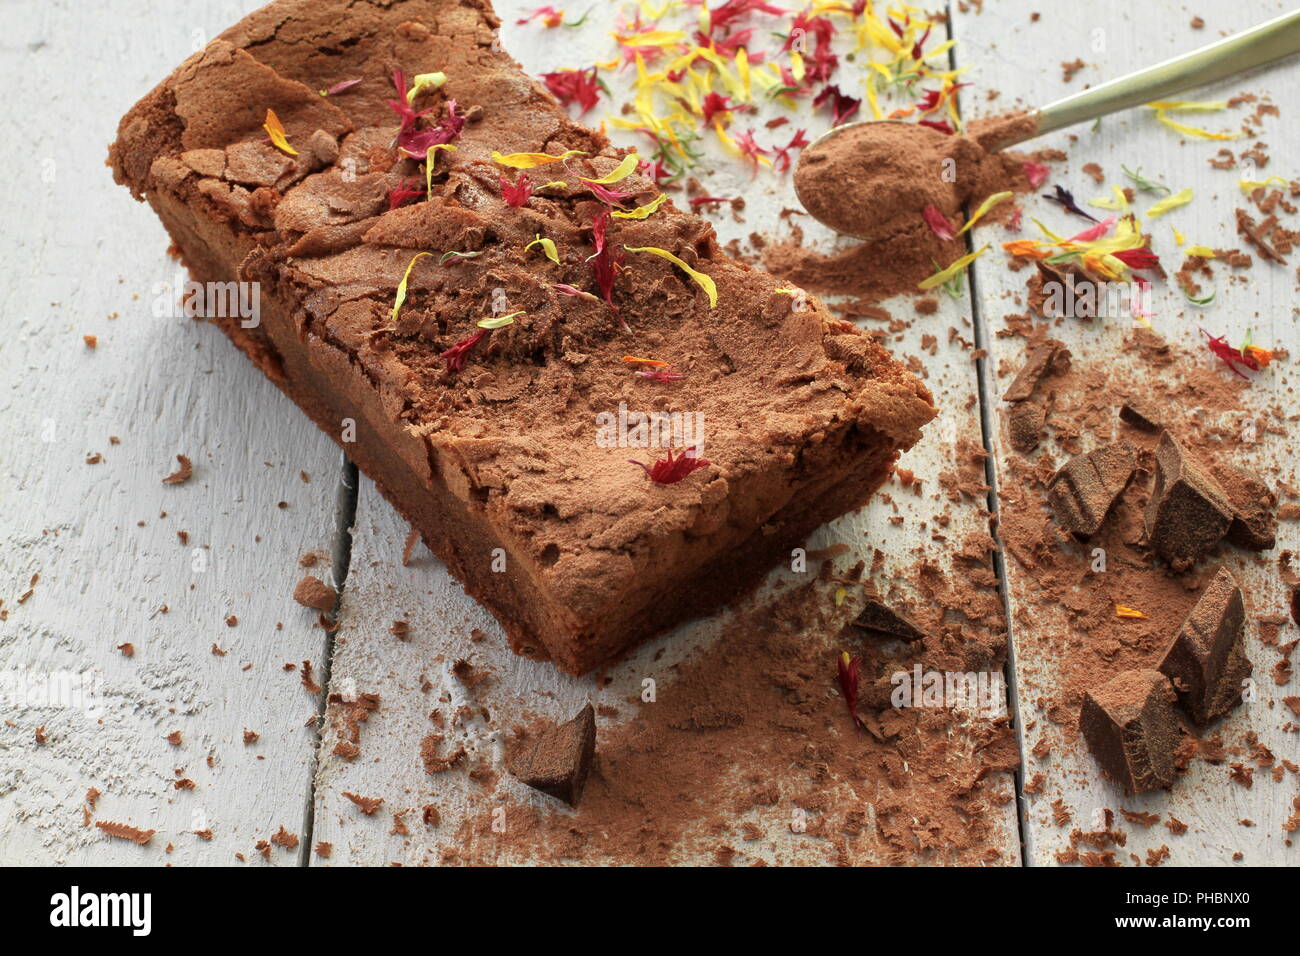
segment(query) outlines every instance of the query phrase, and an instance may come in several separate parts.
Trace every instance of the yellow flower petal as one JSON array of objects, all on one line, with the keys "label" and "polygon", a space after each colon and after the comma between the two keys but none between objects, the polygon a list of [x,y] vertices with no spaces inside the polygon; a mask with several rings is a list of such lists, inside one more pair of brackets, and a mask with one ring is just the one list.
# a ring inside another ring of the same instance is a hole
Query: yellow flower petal
[{"label": "yellow flower petal", "polygon": [[538,235],[535,239],[524,247],[524,251],[526,252],[535,246],[540,246],[543,250],[547,258],[556,264],[560,264],[557,251],[556,245],[552,239]]},{"label": "yellow flower petal", "polygon": [[1004,191],[989,196],[978,208],[968,221],[955,235],[959,236],[965,233],[993,207],[1009,198],[1014,194],[1010,191]]},{"label": "yellow flower petal", "polygon": [[1274,175],[1264,180],[1252,180],[1240,179],[1238,183],[1243,192],[1249,195],[1259,188],[1271,185],[1279,185],[1285,187],[1289,186],[1288,182],[1284,177]]},{"label": "yellow flower petal", "polygon": [[423,257],[431,257],[434,253],[422,252],[415,255],[411,260],[406,269],[403,277],[397,288],[395,300],[391,313],[391,323],[396,324],[399,313],[406,299],[409,278],[416,263]]},{"label": "yellow flower petal", "polygon": [[927,278],[917,285],[920,290],[925,291],[942,285],[964,271],[969,264],[989,249],[989,245],[987,244],[975,252],[963,256],[941,271]]},{"label": "yellow flower petal", "polygon": [[299,155],[297,151],[289,144],[285,130],[277,115],[271,108],[266,111],[266,119],[263,127],[274,145],[284,153],[293,156]]},{"label": "yellow flower petal", "polygon": [[620,181],[635,171],[640,162],[639,156],[635,153],[626,156],[616,168],[605,176],[595,179],[585,179],[585,181],[602,185],[609,185]]},{"label": "yellow flower petal", "polygon": [[436,155],[439,150],[455,151],[458,147],[448,144],[436,144],[428,149],[426,153],[426,188],[427,198],[432,198],[432,175],[435,167]]},{"label": "yellow flower petal", "polygon": [[1222,141],[1235,139],[1239,137],[1240,133],[1218,133],[1184,124],[1172,119],[1164,109],[1157,109],[1155,115],[1158,121],[1182,134],[1193,138]]},{"label": "yellow flower petal", "polygon": [[716,284],[711,277],[694,269],[677,256],[663,249],[655,247],[625,247],[627,252],[646,252],[664,258],[681,269],[698,285],[705,291],[709,299],[711,309],[717,306],[717,291]]},{"label": "yellow flower petal", "polygon": [[615,218],[639,220],[644,220],[656,211],[667,199],[667,194],[660,194],[651,202],[628,211],[613,210],[611,215]]},{"label": "yellow flower petal", "polygon": [[525,311],[518,311],[506,315],[489,317],[481,320],[476,323],[478,327],[491,330],[499,329],[506,326],[513,324],[516,317],[524,315]]},{"label": "yellow flower petal", "polygon": [[1226,101],[1165,100],[1167,101],[1156,101],[1144,104],[1148,108],[1160,111],[1178,111],[1215,112],[1224,110],[1227,106]]},{"label": "yellow flower petal", "polygon": [[412,85],[407,94],[407,105],[412,105],[419,94],[426,90],[436,90],[446,82],[447,78],[443,72],[433,72],[424,74],[418,74],[413,77]]},{"label": "yellow flower petal", "polygon": [[569,150],[558,156],[544,153],[535,153],[525,152],[506,154],[493,151],[492,158],[497,164],[517,169],[530,169],[566,160],[574,155],[586,155],[582,150]]},{"label": "yellow flower petal", "polygon": [[1147,218],[1156,218],[1191,202],[1193,198],[1193,191],[1188,188],[1165,198],[1153,205],[1147,212]]}]

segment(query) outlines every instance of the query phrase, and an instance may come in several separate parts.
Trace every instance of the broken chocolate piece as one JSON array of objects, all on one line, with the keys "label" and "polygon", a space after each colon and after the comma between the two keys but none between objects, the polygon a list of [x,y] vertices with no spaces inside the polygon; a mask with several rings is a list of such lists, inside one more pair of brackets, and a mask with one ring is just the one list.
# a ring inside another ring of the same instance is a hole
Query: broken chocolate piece
[{"label": "broken chocolate piece", "polygon": [[1008,416],[1008,432],[1011,445],[1014,450],[1023,455],[1029,455],[1040,443],[1046,416],[1046,407],[1041,401],[1023,401],[1013,404]]},{"label": "broken chocolate piece", "polygon": [[1243,595],[1233,575],[1225,568],[1221,568],[1210,582],[1175,636],[1159,665],[1159,670],[1172,681],[1184,706],[1198,725],[1204,725],[1228,712],[1240,701],[1243,681],[1250,676],[1252,666],[1244,651],[1245,615]]},{"label": "broken chocolate piece", "polygon": [[1225,493],[1215,480],[1194,461],[1178,441],[1165,431],[1156,450],[1156,472],[1145,518],[1145,528],[1152,550],[1178,571],[1184,570],[1212,550],[1228,532],[1234,513]]},{"label": "broken chocolate piece", "polygon": [[1211,469],[1214,477],[1225,493],[1234,513],[1227,535],[1227,541],[1246,550],[1263,551],[1272,549],[1276,543],[1277,522],[1276,509],[1277,498],[1273,491],[1256,476],[1221,463],[1213,463]]},{"label": "broken chocolate piece", "polygon": [[1104,775],[1132,794],[1169,786],[1175,781],[1180,723],[1173,704],[1175,693],[1166,677],[1157,671],[1142,669],[1122,672],[1099,688],[1086,692],[1080,716],[1080,729]]},{"label": "broken chocolate piece", "polygon": [[888,607],[875,597],[868,597],[867,605],[855,620],[854,625],[862,630],[895,638],[909,642],[921,641],[924,637],[924,633],[909,621]]},{"label": "broken chocolate piece", "polygon": [[1162,427],[1155,416],[1155,412],[1144,405],[1130,402],[1123,405],[1119,412],[1120,419],[1138,430],[1155,433],[1159,431]]},{"label": "broken chocolate piece", "polygon": [[1054,340],[1048,340],[1029,349],[1026,362],[1004,394],[1003,399],[1009,402],[1019,402],[1030,398],[1035,392],[1038,382],[1048,370],[1061,350],[1061,344]]},{"label": "broken chocolate piece", "polygon": [[510,757],[508,765],[509,772],[523,783],[573,806],[578,803],[594,757],[596,732],[593,706],[589,703],[570,721],[546,731],[526,750]]},{"label": "broken chocolate piece", "polygon": [[1052,264],[1039,260],[1037,264],[1039,275],[1039,294],[1034,299],[1041,299],[1040,313],[1047,318],[1072,318],[1089,321],[1097,316],[1100,285],[1096,279],[1078,264],[1071,262]]},{"label": "broken chocolate piece", "polygon": [[1131,445],[1123,441],[1097,448],[1086,454],[1075,456],[1059,470],[1048,485],[1047,496],[1049,504],[1063,526],[1076,535],[1087,537],[1097,532],[1111,508],[1132,477],[1136,467],[1136,454]]}]

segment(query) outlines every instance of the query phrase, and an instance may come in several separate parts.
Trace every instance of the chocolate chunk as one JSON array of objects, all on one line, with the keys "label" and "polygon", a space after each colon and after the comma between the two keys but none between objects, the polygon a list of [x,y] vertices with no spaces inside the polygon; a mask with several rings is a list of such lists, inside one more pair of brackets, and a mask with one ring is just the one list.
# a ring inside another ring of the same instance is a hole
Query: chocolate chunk
[{"label": "chocolate chunk", "polygon": [[594,710],[589,702],[581,712],[568,722],[547,730],[527,749],[510,757],[508,767],[511,774],[527,785],[573,806],[579,802],[594,756],[596,732]]},{"label": "chocolate chunk", "polygon": [[1174,705],[1175,693],[1166,677],[1157,671],[1142,669],[1122,672],[1099,688],[1086,692],[1080,716],[1080,729],[1103,773],[1130,794],[1171,786],[1176,778],[1176,753],[1179,744],[1180,724]]},{"label": "chocolate chunk", "polygon": [[1009,439],[1013,449],[1023,455],[1029,455],[1040,443],[1046,416],[1046,407],[1041,401],[1024,401],[1015,403],[1008,414],[1008,427]]},{"label": "chocolate chunk", "polygon": [[1021,369],[1003,396],[1004,401],[1015,402],[1024,401],[1033,395],[1039,381],[1048,370],[1061,350],[1061,344],[1053,339],[1032,347],[1027,356],[1026,363]]},{"label": "chocolate chunk", "polygon": [[1161,426],[1153,411],[1144,405],[1136,403],[1126,403],[1120,408],[1119,415],[1120,419],[1133,427],[1146,432],[1159,432]]},{"label": "chocolate chunk", "polygon": [[1130,480],[1136,467],[1136,453],[1128,443],[1121,441],[1072,458],[1053,477],[1047,488],[1048,502],[1061,524],[1074,534],[1087,537],[1098,531],[1111,507]]},{"label": "chocolate chunk", "polygon": [[1156,472],[1145,518],[1145,528],[1152,550],[1178,571],[1185,569],[1210,552],[1228,532],[1234,513],[1224,491],[1208,473],[1192,460],[1180,443],[1165,430],[1156,451]]},{"label": "chocolate chunk", "polygon": [[924,637],[923,632],[903,617],[885,605],[877,598],[869,597],[867,605],[854,622],[855,626],[866,631],[891,637],[910,642],[921,641]]},{"label": "chocolate chunk", "polygon": [[1211,469],[1214,477],[1225,493],[1234,513],[1227,535],[1227,541],[1246,550],[1263,551],[1272,549],[1276,543],[1277,523],[1276,508],[1277,498],[1273,491],[1256,476],[1220,463],[1213,463]]},{"label": "chocolate chunk", "polygon": [[1233,575],[1222,567],[1208,585],[1167,649],[1158,669],[1173,682],[1181,701],[1198,725],[1204,725],[1230,711],[1240,700],[1243,682],[1251,673],[1251,664],[1244,651],[1245,619],[1243,595]]},{"label": "chocolate chunk", "polygon": [[1292,620],[1298,626],[1300,626],[1300,586],[1292,589],[1290,600],[1290,605]]}]

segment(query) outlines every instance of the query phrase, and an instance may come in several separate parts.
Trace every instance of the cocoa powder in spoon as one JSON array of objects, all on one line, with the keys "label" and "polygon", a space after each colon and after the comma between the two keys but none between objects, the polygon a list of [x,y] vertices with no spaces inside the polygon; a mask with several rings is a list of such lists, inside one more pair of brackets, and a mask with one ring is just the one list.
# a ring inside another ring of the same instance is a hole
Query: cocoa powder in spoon
[{"label": "cocoa powder in spoon", "polygon": [[[806,150],[795,172],[796,190],[809,211],[848,236],[868,236],[872,239],[824,253],[805,247],[797,228],[793,239],[765,247],[764,264],[768,269],[820,294],[850,294],[872,302],[915,289],[916,283],[965,252],[965,239],[941,239],[923,217],[926,205],[933,205],[956,230],[971,210],[991,194],[1007,190],[1026,193],[1031,188],[1024,171],[1025,155],[991,152],[985,147],[1005,141],[1010,135],[1034,126],[1033,115],[1019,113],[973,122],[967,135],[950,135],[916,124],[880,123],[849,127]],[[991,210],[988,222],[1010,215],[1011,202]]]}]

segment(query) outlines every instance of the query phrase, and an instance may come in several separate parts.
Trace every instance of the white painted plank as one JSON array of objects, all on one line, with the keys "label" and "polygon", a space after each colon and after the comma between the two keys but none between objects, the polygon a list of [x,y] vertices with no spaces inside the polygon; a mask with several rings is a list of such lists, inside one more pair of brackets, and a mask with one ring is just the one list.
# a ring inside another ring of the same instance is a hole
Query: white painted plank
[{"label": "white painted plank", "polygon": [[[427,715],[437,705],[447,714],[468,698],[447,668],[461,656],[495,676],[471,697],[493,715],[490,727],[479,719],[448,733],[448,746],[464,745],[499,767],[500,737],[532,715],[566,718],[587,699],[617,707],[621,717],[599,719],[600,733],[633,716],[625,701],[636,698],[643,676],[664,680],[674,662],[708,647],[718,636],[727,615],[687,624],[644,648],[607,674],[605,686],[559,674],[553,667],[513,657],[492,617],[465,596],[443,567],[420,548],[421,560],[405,569],[399,563],[407,528],[365,479],[361,485],[354,547],[331,674],[331,691],[344,694],[379,693],[382,705],[361,728],[361,756],[350,762],[330,755],[337,736],[326,730],[316,793],[316,838],[332,844],[331,864],[437,863],[443,852],[485,853],[465,840],[467,822],[515,800],[552,815],[555,806],[503,775],[495,791],[471,782],[463,769],[429,777],[419,759],[420,740],[434,729]],[[835,563],[845,569],[862,557],[870,566],[874,547],[891,556],[878,577],[883,589],[896,582],[909,597],[908,570],[937,527],[922,525],[949,508],[941,500],[939,474],[954,469],[953,452],[959,441],[982,444],[971,349],[947,338],[951,326],[969,343],[975,339],[968,301],[943,301],[942,311],[889,338],[894,354],[921,356],[942,412],[922,443],[901,462],[925,482],[923,497],[889,484],[898,511],[879,497],[868,507],[818,530],[808,548],[844,543],[851,549]],[[709,195],[746,196],[743,224],[723,215],[713,218],[723,241],[759,232],[786,232],[779,211],[797,205],[789,182],[764,173],[753,179],[745,168],[720,154],[698,175]],[[555,35],[513,25],[514,19],[534,5],[524,0],[497,3],[506,48],[532,72],[594,62],[610,55],[599,20],[613,13],[597,5],[586,28],[563,35],[567,50],[560,61],[547,45]],[[783,801],[760,820],[765,832],[784,834],[762,843],[755,856],[821,864],[829,859],[826,841],[794,841],[785,836],[791,806]],[[1020,860],[1013,801],[1008,799],[988,812],[1002,864]],[[981,503],[951,507],[952,525],[943,532],[954,542],[988,527]],[[680,859],[710,861],[718,836],[697,831],[679,846]],[[344,793],[386,801],[373,817],[363,816]],[[443,822],[436,829],[422,826],[419,808],[428,802],[438,807]],[[396,619],[410,621],[411,639],[399,641],[387,632]],[[405,811],[409,835],[394,834],[390,811]],[[921,336],[928,332],[939,338],[934,358],[921,352]],[[994,788],[1009,798],[1014,784],[1009,775],[999,774]],[[827,242],[829,234],[802,220],[810,241]],[[546,862],[544,855],[500,857],[501,862]],[[830,634],[807,636],[826,644],[830,662],[837,648]],[[954,719],[954,753],[963,746],[964,726]],[[827,121],[800,115],[814,136]],[[768,582],[795,581],[796,575],[778,570]],[[908,302],[890,303],[900,317],[911,316]],[[859,862],[884,858],[878,847]],[[888,521],[896,513],[905,519],[899,526]],[[471,641],[475,627],[487,638]],[[753,607],[769,589],[744,604]],[[437,703],[444,692],[452,703]]]},{"label": "white painted plank", "polygon": [[[179,266],[163,254],[169,242],[150,210],[114,184],[103,160],[120,116],[186,55],[258,3],[190,0],[159,5],[132,0],[90,4],[61,0],[8,4],[2,60],[8,84],[0,203],[7,226],[0,266],[0,305],[7,334],[0,346],[0,534],[0,596],[9,615],[0,625],[0,670],[7,681],[31,680],[33,694],[63,675],[85,675],[91,700],[66,695],[46,704],[6,683],[0,738],[0,863],[131,865],[233,863],[279,829],[303,834],[314,758],[314,731],[303,726],[319,704],[282,665],[311,659],[319,669],[327,641],[310,614],[290,601],[300,555],[317,548],[328,558],[335,527],[335,491],[342,459],[333,446],[213,327],[151,312],[175,298],[156,287],[173,282]],[[83,796],[91,786],[102,792],[95,817],[159,831],[143,849],[82,825]],[[180,452],[193,459],[195,476],[183,486],[162,485]],[[273,853],[275,863],[299,863],[301,848]],[[177,768],[196,788],[175,790]],[[261,734],[257,745],[244,746],[244,729]],[[130,659],[114,648],[126,641],[136,646]],[[183,734],[179,748],[163,739],[174,730]],[[39,573],[29,600],[15,602]],[[37,747],[34,732],[43,725],[47,743]],[[98,348],[86,348],[82,335],[96,335]],[[211,827],[210,843],[191,833]]]},{"label": "white painted plank", "polygon": [[[1173,865],[1230,864],[1239,850],[1245,865],[1295,863],[1281,827],[1297,791],[1294,774],[1272,784],[1266,770],[1256,769],[1254,786],[1248,790],[1228,780],[1228,767],[1197,762],[1173,790],[1129,798],[1103,779],[1083,744],[1067,745],[1065,730],[1046,717],[1060,684],[1052,636],[1068,630],[1066,610],[1041,601],[1033,576],[1008,557],[1023,743],[1027,751],[1045,738],[1052,746],[1049,756],[1027,756],[1026,780],[1041,772],[1047,781],[1041,793],[1025,795],[1027,860],[1051,866],[1074,828],[1097,830],[1108,809],[1129,838],[1117,853],[1122,864],[1167,844]],[[1071,91],[1167,58],[1279,14],[1291,3],[1239,2],[1160,3],[1138,7],[1116,2],[1093,4],[1085,20],[1064,4],[985,3],[983,12],[955,13],[955,33],[977,91],[963,103],[969,115],[1019,105],[1039,106]],[[1129,185],[1119,166],[1138,167],[1176,189],[1193,187],[1195,202],[1154,222],[1155,248],[1172,271],[1182,264],[1170,228],[1213,248],[1246,248],[1235,232],[1233,209],[1244,202],[1235,182],[1242,172],[1213,170],[1206,161],[1222,144],[1240,152],[1251,141],[1220,143],[1187,140],[1155,122],[1147,110],[1105,119],[1097,131],[1077,127],[1077,143],[1060,134],[1033,143],[1069,149],[1069,163],[1056,166],[1050,181],[1071,187],[1080,201],[1107,192],[1110,184]],[[1297,350],[1293,266],[1272,266],[1257,259],[1246,284],[1229,282],[1226,268],[1216,265],[1218,299],[1203,311],[1187,303],[1173,284],[1157,287],[1155,328],[1162,336],[1191,350],[1204,350],[1198,325],[1239,344],[1249,326],[1257,343]],[[997,336],[1007,314],[1026,312],[1022,293],[1030,271],[1010,272],[999,249],[976,264],[975,272],[993,377],[984,398],[996,419],[1004,405],[999,398],[1024,360],[1023,339]],[[1251,730],[1280,758],[1297,760],[1296,734],[1283,730],[1290,715],[1279,699],[1296,690],[1275,685],[1270,672],[1279,652],[1262,644],[1254,627],[1248,645],[1260,696],[1215,727],[1234,746]],[[1300,66],[1293,62],[1257,75],[1186,94],[1187,99],[1223,99],[1241,92],[1267,93],[1284,117],[1265,121],[1263,137],[1274,159],[1263,174],[1295,178],[1296,131],[1287,114],[1300,91]],[[1118,318],[1087,323],[1066,320],[1051,331],[1086,362],[1113,361],[1116,376],[1175,376],[1181,368],[1144,369],[1122,347],[1132,320]],[[1226,557],[1243,582],[1253,617],[1280,613],[1285,599],[1276,565],[1277,551],[1300,546],[1296,522],[1282,522],[1277,549],[1258,561],[1238,551]],[[1295,417],[1293,358],[1260,374],[1244,396],[1242,418],[1255,414],[1268,420],[1274,406]],[[1224,461],[1295,483],[1296,462],[1286,435],[1261,432],[1259,443],[1226,453]],[[1087,225],[1041,199],[1026,202],[1026,237],[1031,215],[1069,235]],[[1177,817],[1191,827],[1185,836],[1174,836],[1161,824],[1147,829],[1124,822],[1120,808]],[[1196,115],[1191,122],[1214,129],[1239,127],[1241,112]],[[996,462],[1003,477],[1013,455],[1000,426],[995,433]],[[1069,86],[1063,85],[1060,62],[1079,56],[1088,64]],[[1089,161],[1102,165],[1108,179],[1098,187],[1080,171]],[[1064,827],[1053,824],[1052,804],[1059,799],[1074,817]],[[1008,237],[1000,226],[981,229],[976,241],[1000,243]],[[1043,445],[1059,464],[1069,456],[1047,441]],[[1002,93],[991,105],[982,94],[992,88]],[[1199,363],[1210,368],[1218,361],[1203,351]],[[1205,19],[1205,29],[1191,29],[1193,14]],[[1028,11],[1041,9],[1041,20],[1031,24]],[[1282,641],[1295,639],[1294,627],[1286,627]]]}]

